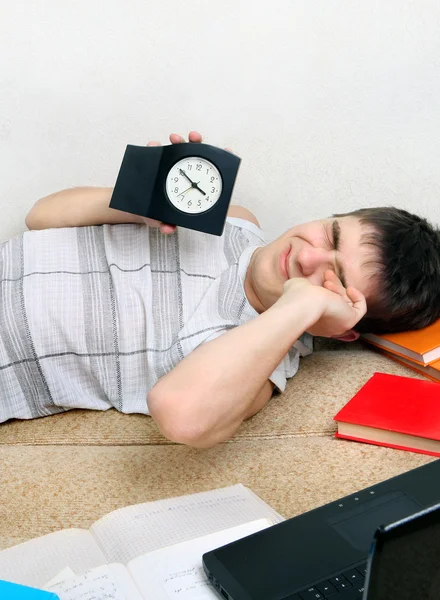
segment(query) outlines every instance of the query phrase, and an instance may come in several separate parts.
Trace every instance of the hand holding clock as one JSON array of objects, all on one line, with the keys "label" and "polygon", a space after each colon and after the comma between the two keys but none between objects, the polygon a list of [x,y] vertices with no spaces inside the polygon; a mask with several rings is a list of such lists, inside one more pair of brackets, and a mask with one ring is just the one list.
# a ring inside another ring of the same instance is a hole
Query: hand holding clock
[{"label": "hand holding clock", "polygon": [[[175,232],[177,226],[164,223],[148,218],[144,218],[145,222],[149,225],[155,227],[159,227],[161,232],[164,234],[171,234]],[[188,141],[194,143],[202,143],[202,136],[198,132],[192,131],[189,134]],[[172,144],[184,143],[185,141],[183,137],[177,134],[170,134],[169,138]],[[157,141],[149,141],[146,146],[161,146],[161,143]],[[190,190],[192,186],[189,188]]]},{"label": "hand holding clock", "polygon": [[[143,217],[144,222],[150,226],[159,227],[161,232],[164,234],[171,234],[175,232],[177,226],[144,217]],[[205,198],[207,193],[198,186],[199,182],[194,182],[183,169],[179,169],[181,175],[187,179],[191,185],[178,196],[184,195],[191,190],[194,189],[201,193]],[[202,143],[202,138],[201,134],[195,131],[190,131],[188,138],[189,143]],[[170,142],[173,144],[185,143],[185,139],[178,134],[172,133],[169,137]],[[149,141],[146,146],[159,146],[162,144],[157,141]],[[232,152],[231,148],[225,148],[226,151]]]}]

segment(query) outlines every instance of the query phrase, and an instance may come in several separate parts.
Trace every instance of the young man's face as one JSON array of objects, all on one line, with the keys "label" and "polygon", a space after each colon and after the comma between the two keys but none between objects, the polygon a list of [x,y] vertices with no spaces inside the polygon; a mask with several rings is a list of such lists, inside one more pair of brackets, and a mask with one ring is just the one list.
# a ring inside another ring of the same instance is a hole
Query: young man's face
[{"label": "young man's face", "polygon": [[[362,243],[362,235],[373,230],[361,224],[356,216],[344,216],[315,221],[295,226],[266,246],[256,250],[252,257],[245,284],[245,290],[250,303],[260,313],[272,306],[281,295],[286,280],[295,277],[304,277],[316,285],[322,285],[325,271],[329,269],[334,271],[346,287],[355,287],[365,295],[367,299],[374,293],[375,284],[372,278],[378,267],[374,263],[378,253],[373,246]],[[367,261],[372,261],[368,266]]]}]

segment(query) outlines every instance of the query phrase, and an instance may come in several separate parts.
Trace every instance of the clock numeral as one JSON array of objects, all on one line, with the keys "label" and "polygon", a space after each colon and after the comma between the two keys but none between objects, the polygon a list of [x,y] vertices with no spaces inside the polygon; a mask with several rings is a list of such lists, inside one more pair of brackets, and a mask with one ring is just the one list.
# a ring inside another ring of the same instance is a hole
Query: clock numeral
[{"label": "clock numeral", "polygon": [[207,168],[206,173],[207,176],[209,174],[209,170],[211,169]]},{"label": "clock numeral", "polygon": [[209,196],[210,195],[206,196],[206,200],[209,201],[211,201]]},{"label": "clock numeral", "polygon": [[197,206],[200,207],[201,207],[201,199],[199,199],[197,203]]},{"label": "clock numeral", "polygon": [[178,193],[179,189],[178,187],[175,187],[174,190],[175,193]]},{"label": "clock numeral", "polygon": [[187,168],[188,170],[192,170],[192,164],[188,164]]},{"label": "clock numeral", "polygon": [[210,183],[213,183],[215,179],[213,175],[210,179]]},{"label": "clock numeral", "polygon": [[187,204],[188,207],[192,206],[192,202],[190,199]]},{"label": "clock numeral", "polygon": [[213,188],[212,186],[211,193],[214,193],[216,191],[214,186]]},{"label": "clock numeral", "polygon": [[196,170],[201,171],[202,167],[202,166],[201,164],[197,164],[196,166]]},{"label": "clock numeral", "polygon": [[178,183],[176,182],[178,182],[178,177],[174,177],[174,182]]}]

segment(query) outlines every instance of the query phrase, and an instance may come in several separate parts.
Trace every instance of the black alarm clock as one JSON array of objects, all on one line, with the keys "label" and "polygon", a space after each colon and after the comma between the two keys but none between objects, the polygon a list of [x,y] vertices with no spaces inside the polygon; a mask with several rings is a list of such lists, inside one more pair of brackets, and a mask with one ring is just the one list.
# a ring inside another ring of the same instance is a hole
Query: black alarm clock
[{"label": "black alarm clock", "polygon": [[233,190],[241,159],[230,152],[207,144],[181,143],[165,146],[140,146],[128,145],[126,149],[109,205],[112,208],[154,219],[167,223],[215,235],[222,235]]}]

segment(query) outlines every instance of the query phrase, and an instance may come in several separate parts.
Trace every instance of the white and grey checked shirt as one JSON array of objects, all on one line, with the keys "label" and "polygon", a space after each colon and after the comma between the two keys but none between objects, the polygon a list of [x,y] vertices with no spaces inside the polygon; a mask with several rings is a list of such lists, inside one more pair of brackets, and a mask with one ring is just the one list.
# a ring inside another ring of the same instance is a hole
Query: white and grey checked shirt
[{"label": "white and grey checked shirt", "polygon": [[[253,250],[265,244],[262,231],[253,224],[240,219],[228,218],[223,235],[219,237],[180,228],[175,234],[165,235],[144,225],[129,224],[41,230],[25,232],[0,246],[1,277],[0,300],[0,423],[12,418],[29,419],[75,408],[105,410],[113,407],[122,412],[148,414],[147,395],[154,384],[199,345],[257,316],[244,294],[244,279]],[[287,378],[296,374],[300,355],[309,353],[307,339],[295,345],[270,378],[282,392]]]}]

